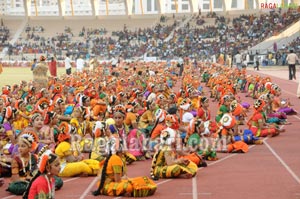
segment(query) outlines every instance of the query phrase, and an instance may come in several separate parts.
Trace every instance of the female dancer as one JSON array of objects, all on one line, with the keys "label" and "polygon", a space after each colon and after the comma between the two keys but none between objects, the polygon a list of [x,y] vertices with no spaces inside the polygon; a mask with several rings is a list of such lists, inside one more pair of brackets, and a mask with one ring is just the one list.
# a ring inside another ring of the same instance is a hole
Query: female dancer
[{"label": "female dancer", "polygon": [[144,197],[152,195],[155,193],[157,186],[152,180],[147,177],[128,178],[126,175],[126,164],[123,158],[122,160],[123,155],[122,148],[119,141],[118,136],[114,130],[114,125],[110,125],[106,130],[106,134],[109,140],[107,144],[107,153],[108,155],[105,160],[102,167],[101,175],[101,179],[97,190],[93,192],[93,195],[123,196]]},{"label": "female dancer", "polygon": [[20,134],[18,145],[18,150],[19,154],[14,156],[14,157],[11,164],[11,171],[12,175],[11,178],[12,182],[10,183],[8,188],[7,191],[17,195],[22,195],[25,191],[28,183],[34,175],[33,173],[37,168],[37,156],[31,153],[35,148],[37,143],[36,144],[37,139],[38,139],[36,134],[32,132],[28,132],[21,135]]},{"label": "female dancer", "polygon": [[96,160],[89,159],[85,160],[84,159],[83,155],[81,154],[80,150],[72,148],[72,145],[71,134],[74,130],[72,126],[65,122],[62,122],[59,127],[60,131],[58,138],[59,143],[56,148],[55,150],[55,154],[56,154],[60,157],[60,161],[62,169],[60,171],[59,176],[64,177],[70,177],[79,175],[83,176],[94,175],[98,172],[99,168],[99,162]]},{"label": "female dancer", "polygon": [[154,154],[152,162],[151,170],[150,174],[151,174],[152,179],[157,180],[160,178],[176,178],[174,177],[190,178],[196,175],[198,169],[196,164],[189,160],[184,158],[178,158],[178,154],[176,152],[176,143],[178,139],[180,139],[178,133],[174,130],[170,128],[166,128],[166,129],[162,131],[160,138],[161,138],[161,146],[159,150]]},{"label": "female dancer", "polygon": [[38,166],[38,173],[31,180],[23,196],[23,199],[27,199],[44,198],[54,199],[55,193],[55,181],[54,177],[58,175],[60,170],[60,164],[58,156],[53,153],[49,150],[47,150],[41,155]]}]

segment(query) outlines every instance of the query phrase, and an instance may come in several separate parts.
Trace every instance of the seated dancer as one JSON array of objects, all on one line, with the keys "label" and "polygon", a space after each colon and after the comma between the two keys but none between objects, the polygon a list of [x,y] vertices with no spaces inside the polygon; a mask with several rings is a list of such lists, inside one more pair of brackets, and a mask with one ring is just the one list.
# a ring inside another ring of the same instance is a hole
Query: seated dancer
[{"label": "seated dancer", "polygon": [[[237,134],[238,129],[236,128],[238,127],[237,122],[234,116],[226,112],[220,120],[219,125],[219,129],[216,134],[217,139],[215,141],[219,142],[218,143],[214,143],[214,148],[215,146],[217,151],[226,152],[241,152],[245,153],[248,152],[248,146],[245,142],[241,141],[233,141],[232,137]],[[218,146],[215,144],[219,144]]]},{"label": "seated dancer", "polygon": [[[17,110],[14,108],[10,106],[5,106],[7,107],[3,107],[1,112],[0,113],[0,146],[2,150],[3,153],[9,155],[14,144],[16,144],[16,139],[14,135],[14,132],[13,125],[12,125],[16,118],[16,114]],[[0,108],[2,103],[4,105],[2,101],[0,99]]]},{"label": "seated dancer", "polygon": [[[44,116],[37,112],[33,113],[30,120],[30,123],[23,131],[27,132],[28,131],[34,132],[38,137],[38,144],[37,151],[40,150],[41,147],[45,145],[47,145],[51,148],[54,148],[55,145],[54,140],[54,134],[48,128],[47,130],[47,126],[44,126]],[[39,152],[35,152],[36,154]]]},{"label": "seated dancer", "polygon": [[246,117],[247,116],[245,111],[243,107],[237,100],[233,100],[230,104],[230,113],[234,116],[236,120],[238,125],[243,125],[244,123],[244,121]]},{"label": "seated dancer", "polygon": [[32,178],[23,196],[23,199],[27,199],[44,198],[54,199],[55,196],[56,182],[55,176],[59,175],[60,167],[59,157],[53,153],[49,150],[46,150],[41,156],[39,159],[38,167],[38,171],[36,175]]},{"label": "seated dancer", "polygon": [[261,99],[257,99],[254,103],[253,109],[254,107],[254,112],[247,124],[248,124],[249,128],[252,132],[254,136],[261,137],[265,137],[269,135],[274,136],[279,135],[279,133],[284,131],[284,129],[280,129],[274,125],[268,124],[266,122],[266,117],[264,111],[265,105],[265,101]]},{"label": "seated dancer", "polygon": [[[110,127],[112,131],[116,131],[117,133],[113,135],[117,136],[120,141],[120,143],[124,149],[128,148],[130,138],[136,139],[139,140],[138,134],[136,133],[136,129],[130,131],[129,127],[124,123],[126,112],[126,110],[124,106],[120,104],[117,105],[113,107],[113,118],[110,118],[106,120],[106,126],[112,125],[114,125]],[[131,151],[129,150],[124,153],[124,155],[128,164],[130,164],[137,160],[136,155],[138,156],[140,151],[141,151],[142,147],[141,146],[139,147],[133,147],[134,150]],[[143,138],[141,137],[140,137],[142,142]],[[137,151],[137,154],[133,153]],[[138,149],[140,150],[135,150]]]},{"label": "seated dancer", "polygon": [[184,143],[185,143],[188,136],[187,134],[187,130],[189,123],[194,117],[195,116],[191,113],[192,109],[191,102],[189,98],[186,98],[182,100],[181,103],[179,111],[180,111],[180,122],[179,129],[180,135]]},{"label": "seated dancer", "polygon": [[[196,153],[204,159],[207,160],[218,160],[217,155],[215,150],[214,150],[209,142],[209,137],[203,137],[206,135],[206,131],[205,122],[200,119],[194,118],[190,123],[188,130],[190,136],[189,137],[187,143],[187,147],[190,152],[194,152]],[[206,140],[208,142],[205,142],[205,138]]]},{"label": "seated dancer", "polygon": [[21,134],[18,140],[18,150],[19,154],[14,156],[11,163],[11,174],[12,172],[11,181],[12,181],[9,185],[8,189],[6,190],[16,195],[21,195],[24,193],[29,182],[34,175],[34,172],[37,168],[37,156],[31,153],[36,147],[37,143],[34,141],[38,139],[36,134],[32,132]]},{"label": "seated dancer", "polygon": [[200,133],[206,136],[210,136],[211,134],[212,133],[216,131],[217,126],[215,121],[211,121],[211,112],[209,106],[209,98],[205,97],[207,96],[202,96],[199,101],[199,107],[197,111],[197,118],[201,119],[204,123],[205,131]]},{"label": "seated dancer", "polygon": [[149,196],[154,194],[156,190],[157,186],[152,180],[147,177],[128,178],[126,174],[127,169],[126,168],[126,163],[123,156],[122,148],[119,141],[118,136],[114,136],[117,132],[110,130],[115,127],[110,124],[106,131],[106,134],[108,138],[107,149],[107,155],[108,155],[104,161],[101,165],[101,178],[97,190],[93,192],[93,195],[123,196],[144,197]]},{"label": "seated dancer", "polygon": [[220,104],[221,104],[218,110],[217,115],[215,118],[216,122],[219,122],[221,118],[222,118],[224,114],[229,112],[230,108],[230,104],[232,100],[230,96],[228,95],[224,95],[221,100]]},{"label": "seated dancer", "polygon": [[265,93],[267,94],[261,94],[259,97],[259,99],[261,99],[265,101],[265,113],[267,118],[266,121],[268,123],[273,123],[279,125],[284,125],[291,124],[287,121],[287,117],[286,113],[282,112],[274,112],[272,109],[272,104],[274,99],[274,95],[270,93]]},{"label": "seated dancer", "polygon": [[283,112],[288,115],[293,114],[297,114],[297,111],[292,108],[291,109],[291,104],[289,100],[290,99],[284,99],[280,97],[281,95],[281,89],[278,85],[274,84],[272,84],[271,88],[271,92],[274,96],[274,98],[272,102],[272,107],[273,111],[278,112]]},{"label": "seated dancer", "polygon": [[80,175],[81,176],[96,175],[99,169],[99,161],[90,159],[84,159],[84,157],[78,149],[79,148],[72,148],[72,142],[76,142],[76,140],[72,139],[76,136],[74,135],[73,135],[71,140],[71,132],[75,130],[74,129],[72,130],[73,127],[69,124],[65,122],[62,122],[59,127],[60,128],[60,132],[58,136],[58,140],[59,142],[55,150],[55,154],[59,156],[61,164],[61,169],[59,175],[59,176],[64,177],[71,177]]},{"label": "seated dancer", "polygon": [[150,175],[152,179],[157,180],[160,178],[176,178],[180,177],[185,178],[191,178],[196,175],[198,169],[196,164],[189,160],[184,158],[178,158],[178,154],[176,152],[176,142],[180,142],[180,137],[176,131],[170,128],[167,128],[162,131],[160,138],[161,138],[160,143],[160,149],[154,154],[152,162]]},{"label": "seated dancer", "polygon": [[107,141],[107,139],[105,135],[106,123],[102,121],[96,121],[94,124],[92,132],[93,134],[93,145],[92,150],[90,154],[90,158],[93,159],[100,161],[104,160],[105,148],[105,144]]},{"label": "seated dancer", "polygon": [[149,137],[149,135],[154,125],[155,121],[155,115],[154,115],[156,108],[156,103],[153,101],[145,100],[145,111],[141,116],[138,123],[138,128],[144,133],[146,137]]},{"label": "seated dancer", "polygon": [[246,143],[247,144],[263,144],[263,140],[258,137],[254,136],[251,130],[247,129],[246,129],[242,132],[237,134],[232,137],[232,142],[242,141]]}]

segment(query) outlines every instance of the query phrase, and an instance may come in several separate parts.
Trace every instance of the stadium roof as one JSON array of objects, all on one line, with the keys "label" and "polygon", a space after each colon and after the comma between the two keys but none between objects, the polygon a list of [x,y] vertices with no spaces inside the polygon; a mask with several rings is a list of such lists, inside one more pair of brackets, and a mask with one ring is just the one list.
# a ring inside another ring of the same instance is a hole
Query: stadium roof
[{"label": "stadium roof", "polygon": [[262,6],[262,4],[282,6],[286,7],[291,3],[295,3],[299,5],[299,0],[0,0],[0,8],[1,16],[27,16],[31,17],[40,16],[94,16],[117,15],[132,15],[155,14],[180,13],[197,13],[200,8],[202,12],[219,11],[223,11],[255,9],[265,9],[266,6]]}]

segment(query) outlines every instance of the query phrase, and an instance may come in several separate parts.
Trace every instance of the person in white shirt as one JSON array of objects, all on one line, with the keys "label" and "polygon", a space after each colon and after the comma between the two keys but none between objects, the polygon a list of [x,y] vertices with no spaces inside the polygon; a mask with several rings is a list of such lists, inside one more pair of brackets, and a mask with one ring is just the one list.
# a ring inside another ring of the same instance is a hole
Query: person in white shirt
[{"label": "person in white shirt", "polygon": [[76,62],[76,66],[77,72],[83,72],[84,67],[85,63],[85,61],[83,59],[83,55],[80,55]]},{"label": "person in white shirt", "polygon": [[114,56],[112,56],[111,63],[111,64],[113,68],[117,67],[118,61]]},{"label": "person in white shirt", "polygon": [[69,58],[69,54],[66,54],[66,57],[64,61],[65,63],[66,74],[69,75],[71,74],[71,70],[72,68],[71,63],[71,59]]},{"label": "person in white shirt", "polygon": [[240,70],[242,69],[242,56],[238,51],[237,54],[234,56],[237,68]]},{"label": "person in white shirt", "polygon": [[297,61],[300,62],[298,56],[294,53],[292,49],[291,49],[289,54],[288,55],[286,59],[288,63],[289,69],[289,80],[292,80],[293,78],[296,79],[296,68],[295,66]]},{"label": "person in white shirt", "polygon": [[156,75],[154,71],[150,70],[149,71],[149,75],[151,76],[155,76]]},{"label": "person in white shirt", "polygon": [[254,70],[257,69],[259,72],[259,58],[258,51],[254,57],[254,63],[255,61],[254,65],[255,63]]},{"label": "person in white shirt", "polygon": [[179,72],[179,76],[182,76],[183,71],[183,67],[184,63],[183,64],[184,61],[182,57],[180,56],[177,63],[177,67],[181,68],[180,69]]}]

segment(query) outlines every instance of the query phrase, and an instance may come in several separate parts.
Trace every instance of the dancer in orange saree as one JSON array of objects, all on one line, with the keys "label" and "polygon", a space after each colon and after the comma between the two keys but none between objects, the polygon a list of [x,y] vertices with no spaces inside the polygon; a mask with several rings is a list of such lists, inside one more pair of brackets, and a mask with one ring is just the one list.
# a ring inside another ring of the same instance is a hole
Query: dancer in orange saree
[{"label": "dancer in orange saree", "polygon": [[114,125],[109,125],[106,132],[108,139],[107,148],[106,150],[108,154],[104,162],[100,163],[101,170],[100,181],[97,190],[92,193],[96,196],[101,195],[115,196],[140,197],[144,197],[152,195],[155,193],[157,186],[152,180],[145,176],[144,177],[128,178],[126,174],[126,161],[123,155],[121,144],[118,136],[113,129],[115,128]]}]

